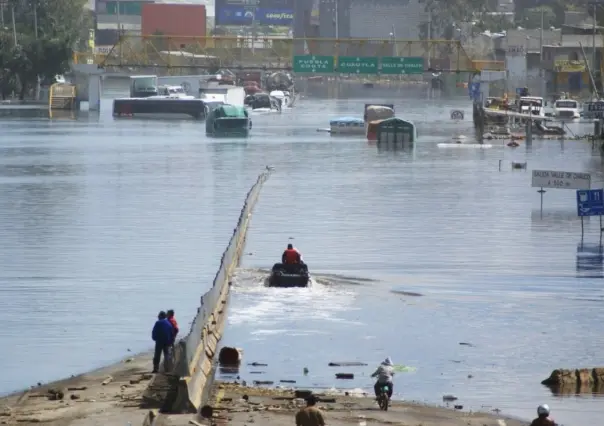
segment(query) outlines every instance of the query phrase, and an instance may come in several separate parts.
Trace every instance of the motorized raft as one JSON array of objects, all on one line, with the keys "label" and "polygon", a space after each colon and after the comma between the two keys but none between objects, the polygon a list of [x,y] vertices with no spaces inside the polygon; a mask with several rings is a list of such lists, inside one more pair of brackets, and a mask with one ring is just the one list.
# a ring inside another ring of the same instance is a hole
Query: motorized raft
[{"label": "motorized raft", "polygon": [[310,281],[310,277],[307,265],[303,263],[295,264],[289,264],[277,263],[273,265],[270,276],[268,278],[268,287],[275,287],[288,288],[297,287],[307,287]]}]

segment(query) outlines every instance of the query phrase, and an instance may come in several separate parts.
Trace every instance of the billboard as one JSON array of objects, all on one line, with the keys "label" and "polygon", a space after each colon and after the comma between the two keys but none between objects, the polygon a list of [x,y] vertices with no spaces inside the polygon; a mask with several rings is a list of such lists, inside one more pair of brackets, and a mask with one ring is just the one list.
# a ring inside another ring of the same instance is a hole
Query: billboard
[{"label": "billboard", "polygon": [[166,36],[199,37],[206,37],[206,10],[204,5],[188,4],[150,3],[145,3],[142,8],[141,31],[143,36],[148,36],[161,33]]},{"label": "billboard", "polygon": [[253,25],[291,26],[293,24],[294,0],[216,0],[215,5],[215,21],[216,25],[248,26]]}]

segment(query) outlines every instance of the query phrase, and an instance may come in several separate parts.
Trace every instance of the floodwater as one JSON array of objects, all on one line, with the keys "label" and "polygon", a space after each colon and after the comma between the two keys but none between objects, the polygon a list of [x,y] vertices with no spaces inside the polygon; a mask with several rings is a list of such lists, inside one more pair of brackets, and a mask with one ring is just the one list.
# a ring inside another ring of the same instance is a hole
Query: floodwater
[{"label": "floodwater", "polygon": [[[604,344],[599,330],[604,319],[601,256],[577,257],[599,240],[598,220],[586,220],[584,242],[581,247],[581,222],[576,218],[575,191],[547,190],[541,214],[538,195],[530,185],[530,168],[592,172],[592,187],[602,186],[602,163],[587,142],[536,141],[529,147],[509,148],[494,140],[492,149],[438,148],[457,134],[473,137],[468,99],[399,99],[394,100],[401,116],[416,121],[421,139],[412,150],[380,150],[359,138],[339,138],[315,131],[334,116],[361,115],[363,100],[302,102],[292,111],[255,117],[252,137],[247,140],[207,140],[203,123],[179,121],[112,120],[108,100],[100,117],[50,121],[37,120],[1,121],[0,192],[0,302],[6,311],[0,339],[6,351],[0,369],[2,393],[89,370],[150,347],[150,331],[158,310],[174,308],[184,330],[197,309],[200,295],[209,288],[249,187],[266,165],[276,168],[262,193],[253,216],[245,258],[236,279],[224,343],[244,348],[245,362],[267,362],[264,375],[241,374],[248,380],[297,380],[300,386],[370,388],[372,367],[387,356],[416,370],[396,375],[395,390],[399,398],[439,403],[445,394],[454,394],[467,409],[500,409],[507,414],[530,418],[539,403],[550,403],[555,419],[567,425],[596,424],[604,413],[603,402],[592,396],[557,398],[539,384],[556,367],[597,367]],[[310,289],[265,289],[264,275],[290,240],[300,248],[316,280]],[[329,368],[330,361],[363,361],[368,367]],[[466,110],[466,120],[456,123],[448,118],[454,107]],[[335,372],[354,372],[354,381],[333,380]],[[511,161],[527,161],[529,171],[511,169]]]}]

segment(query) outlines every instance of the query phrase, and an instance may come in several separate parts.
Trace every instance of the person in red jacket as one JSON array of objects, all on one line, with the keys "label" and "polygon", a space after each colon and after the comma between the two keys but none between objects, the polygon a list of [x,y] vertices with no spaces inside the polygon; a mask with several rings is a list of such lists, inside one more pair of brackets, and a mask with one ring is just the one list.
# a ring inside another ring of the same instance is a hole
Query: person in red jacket
[{"label": "person in red jacket", "polygon": [[176,320],[174,314],[175,316],[174,310],[171,309],[167,311],[167,318],[173,328],[173,338],[171,348],[172,346],[172,351],[174,351],[174,343],[176,340],[177,335],[179,331],[178,324]]},{"label": "person in red jacket", "polygon": [[292,244],[288,244],[287,249],[283,252],[282,259],[282,263],[286,265],[300,264],[301,262],[301,255],[298,250],[294,249],[293,245]]}]

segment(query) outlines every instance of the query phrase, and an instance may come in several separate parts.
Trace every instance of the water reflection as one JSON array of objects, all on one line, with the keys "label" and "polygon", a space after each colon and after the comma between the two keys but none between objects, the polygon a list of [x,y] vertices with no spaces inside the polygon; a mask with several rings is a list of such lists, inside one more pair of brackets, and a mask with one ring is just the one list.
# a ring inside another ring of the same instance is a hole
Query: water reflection
[{"label": "water reflection", "polygon": [[563,226],[568,226],[572,224],[577,225],[581,224],[576,211],[554,211],[544,208],[543,210],[539,209],[533,209],[531,212],[531,221],[532,225],[535,230],[543,229],[549,231],[553,228]]},{"label": "water reflection", "polygon": [[604,250],[602,244],[590,244],[582,242],[577,245],[576,266],[577,278],[604,278]]}]

